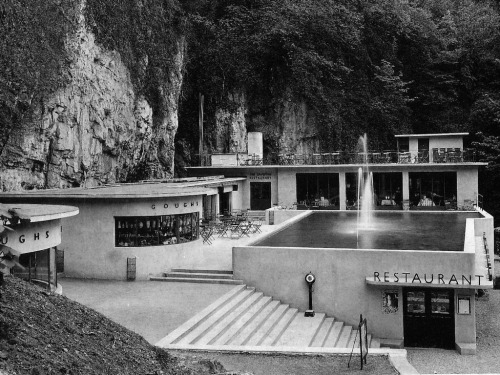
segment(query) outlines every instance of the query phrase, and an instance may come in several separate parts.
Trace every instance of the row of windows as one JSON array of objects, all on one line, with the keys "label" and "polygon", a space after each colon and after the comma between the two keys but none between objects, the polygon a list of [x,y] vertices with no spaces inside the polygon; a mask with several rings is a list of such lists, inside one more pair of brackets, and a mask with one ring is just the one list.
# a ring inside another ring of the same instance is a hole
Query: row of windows
[{"label": "row of windows", "polygon": [[115,217],[115,246],[120,247],[130,247],[153,246],[167,245],[188,242],[198,239],[199,233],[199,212],[185,214],[137,217]]}]

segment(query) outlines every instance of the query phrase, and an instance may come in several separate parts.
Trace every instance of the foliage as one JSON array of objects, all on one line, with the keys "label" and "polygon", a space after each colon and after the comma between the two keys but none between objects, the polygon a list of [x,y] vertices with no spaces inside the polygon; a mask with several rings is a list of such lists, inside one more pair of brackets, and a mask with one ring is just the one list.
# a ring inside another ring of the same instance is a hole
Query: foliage
[{"label": "foliage", "polygon": [[367,132],[373,147],[389,147],[393,141],[393,134],[401,132],[435,132],[481,130],[482,126],[473,120],[471,111],[476,108],[491,117],[497,112],[486,98],[493,98],[499,89],[500,65],[500,17],[497,4],[470,0],[424,0],[405,2],[395,2],[391,0],[365,0],[354,4],[348,1],[276,0],[245,1],[240,0],[223,0],[212,2],[188,2],[184,9],[188,13],[190,26],[186,84],[184,88],[184,100],[181,104],[180,136],[196,138],[198,92],[204,93],[209,127],[214,125],[212,121],[215,108],[231,109],[230,94],[234,92],[246,92],[249,105],[247,123],[249,130],[263,130],[270,143],[280,123],[275,114],[285,101],[306,102],[325,149],[353,147],[359,135]]},{"label": "foliage", "polygon": [[475,149],[477,153],[478,161],[487,162],[489,165],[479,171],[480,191],[485,197],[484,207],[486,211],[493,215],[496,219],[495,226],[500,225],[500,191],[498,187],[500,184],[500,136],[487,136],[480,132],[475,135],[476,140],[472,142],[472,145]]},{"label": "foliage", "polygon": [[0,5],[0,139],[0,153],[5,146],[13,132],[22,130],[22,126],[31,118],[35,107],[47,97],[67,82],[68,77],[64,74],[68,63],[64,42],[66,35],[74,29],[76,24],[75,0],[68,1],[44,0],[4,0]]}]

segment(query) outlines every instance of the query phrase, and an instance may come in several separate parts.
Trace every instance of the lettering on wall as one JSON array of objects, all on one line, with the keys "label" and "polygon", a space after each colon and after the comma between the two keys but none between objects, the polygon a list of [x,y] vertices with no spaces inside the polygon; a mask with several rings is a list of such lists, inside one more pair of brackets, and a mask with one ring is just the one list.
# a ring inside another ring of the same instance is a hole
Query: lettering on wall
[{"label": "lettering on wall", "polygon": [[[171,202],[170,207],[180,208],[178,207],[192,207],[199,206],[199,202],[197,201],[189,201],[191,202],[176,203],[172,204]],[[169,204],[164,202],[163,207],[165,209],[169,208]],[[151,207],[151,209],[155,210],[156,208],[156,204],[152,204]]]},{"label": "lettering on wall", "polygon": [[455,285],[472,285],[473,276],[474,276],[479,280],[477,285],[481,285],[481,278],[485,277],[484,275],[446,275],[439,273],[437,275],[433,274],[422,274],[406,272],[375,272],[373,274],[373,281],[376,282],[408,283],[415,284],[432,284]]},{"label": "lettering on wall", "polygon": [[[26,241],[27,235],[25,234],[20,234],[17,238],[19,243],[25,243]],[[0,237],[0,244],[6,245],[9,241],[9,239],[8,235]],[[32,237],[33,237],[34,242],[40,240],[40,232],[34,232]],[[44,238],[49,238],[50,236],[50,232],[48,229],[44,234]]]},{"label": "lettering on wall", "polygon": [[252,180],[271,180],[271,176],[273,176],[269,173],[253,173],[249,174],[249,179]]}]

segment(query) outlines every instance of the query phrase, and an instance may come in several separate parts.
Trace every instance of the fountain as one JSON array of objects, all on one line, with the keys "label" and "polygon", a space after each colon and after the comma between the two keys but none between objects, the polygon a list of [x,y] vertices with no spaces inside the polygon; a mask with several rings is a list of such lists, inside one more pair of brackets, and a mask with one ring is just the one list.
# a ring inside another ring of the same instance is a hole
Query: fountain
[{"label": "fountain", "polygon": [[373,180],[373,173],[369,171],[367,137],[366,133],[360,137],[358,142],[360,153],[363,157],[363,167],[358,168],[358,177],[357,200],[358,204],[356,234],[357,242],[359,244],[359,231],[364,230],[371,229],[373,224],[374,199]]}]

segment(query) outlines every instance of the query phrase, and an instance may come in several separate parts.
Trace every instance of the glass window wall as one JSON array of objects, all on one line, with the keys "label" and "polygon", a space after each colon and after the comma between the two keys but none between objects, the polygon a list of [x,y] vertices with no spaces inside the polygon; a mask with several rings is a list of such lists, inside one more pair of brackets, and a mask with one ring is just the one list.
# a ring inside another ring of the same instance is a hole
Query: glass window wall
[{"label": "glass window wall", "polygon": [[175,244],[187,242],[198,239],[199,233],[199,212],[185,214],[156,216],[134,217],[115,217],[115,247],[132,247],[155,246]]}]

